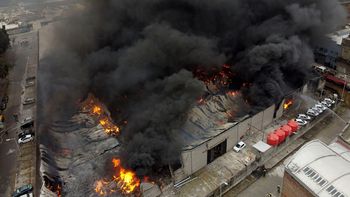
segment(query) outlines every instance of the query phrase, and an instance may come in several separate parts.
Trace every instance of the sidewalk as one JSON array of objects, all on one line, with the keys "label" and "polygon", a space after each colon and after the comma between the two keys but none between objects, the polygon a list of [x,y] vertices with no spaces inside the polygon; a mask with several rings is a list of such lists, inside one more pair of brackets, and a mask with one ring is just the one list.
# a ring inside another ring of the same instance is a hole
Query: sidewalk
[{"label": "sidewalk", "polygon": [[[27,80],[36,76],[37,65],[38,61],[36,53],[31,54],[33,55],[28,56],[24,76],[22,82],[21,82],[23,94],[21,96],[19,116],[19,124],[22,124],[23,119],[30,117],[35,121],[36,107],[36,101],[37,103],[36,94],[36,79]],[[20,151],[17,155],[16,175],[15,180],[15,185],[14,189],[22,186],[27,184],[31,184],[35,187],[36,179],[36,162],[37,158],[36,149],[36,136],[33,141],[20,145]],[[23,105],[23,103],[26,98],[34,98],[35,100],[34,104]],[[37,50],[37,39],[33,39],[33,45],[32,50]],[[34,85],[27,85],[29,81],[33,81],[34,80]],[[22,131],[18,128],[16,135],[17,135]],[[34,126],[34,134],[37,135],[37,134]],[[37,189],[34,187],[34,191]],[[33,37],[36,38],[36,36]]]},{"label": "sidewalk", "polygon": [[[285,158],[291,153],[295,151],[297,149],[304,144],[305,140],[304,140],[300,138],[290,143],[289,146],[276,154],[274,154],[272,158],[265,163],[265,166],[268,170],[273,168],[275,166],[281,161]],[[250,175],[222,196],[228,197],[237,196],[243,191],[249,187],[252,184],[260,178]]]}]

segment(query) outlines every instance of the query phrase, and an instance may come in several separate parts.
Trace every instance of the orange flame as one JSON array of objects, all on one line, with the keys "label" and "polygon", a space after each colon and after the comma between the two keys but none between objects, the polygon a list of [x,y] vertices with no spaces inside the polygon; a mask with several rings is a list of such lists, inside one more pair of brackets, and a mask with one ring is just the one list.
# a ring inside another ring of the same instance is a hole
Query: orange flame
[{"label": "orange flame", "polygon": [[96,105],[96,106],[93,107],[92,112],[94,114],[101,115],[102,111],[101,107]]},{"label": "orange flame", "polygon": [[140,186],[140,181],[137,177],[135,173],[129,170],[124,169],[120,164],[120,160],[118,159],[113,158],[112,163],[113,161],[114,166],[118,171],[119,169],[119,176],[118,173],[114,176],[113,177],[115,182],[117,182],[122,192],[128,194],[132,193],[134,190]]},{"label": "orange flame", "polygon": [[283,107],[285,110],[289,108],[293,103],[294,102],[290,99],[286,101],[285,102],[283,106]]},{"label": "orange flame", "polygon": [[228,92],[227,93],[227,94],[233,97],[237,95],[239,92],[237,91],[230,91]]},{"label": "orange flame", "polygon": [[[115,175],[113,176],[111,181],[108,181],[104,179],[103,180],[99,180],[95,182],[95,189],[94,187],[95,192],[101,196],[105,196],[115,192],[119,191],[124,194],[130,194],[134,192],[140,185],[140,180],[133,171],[123,168],[120,163],[120,159],[112,158],[112,162],[116,171]],[[114,185],[116,188],[115,190],[113,187]]]},{"label": "orange flame", "polygon": [[108,113],[105,110],[104,112],[103,104],[102,104],[95,98],[91,95],[90,94],[88,98],[82,105],[82,110],[86,111],[92,116],[98,119],[99,124],[101,125],[105,132],[106,133],[112,135],[118,135],[120,131],[120,128],[112,122],[112,121],[109,117]]}]

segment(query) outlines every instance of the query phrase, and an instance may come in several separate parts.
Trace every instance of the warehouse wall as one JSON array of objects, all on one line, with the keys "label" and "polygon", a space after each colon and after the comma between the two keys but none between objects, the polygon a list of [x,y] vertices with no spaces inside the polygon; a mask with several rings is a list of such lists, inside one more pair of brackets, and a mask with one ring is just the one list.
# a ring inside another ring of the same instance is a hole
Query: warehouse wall
[{"label": "warehouse wall", "polygon": [[263,126],[264,128],[270,124],[271,124],[274,119],[273,114],[274,116],[275,106],[276,105],[273,105],[271,106],[265,110],[264,110],[263,114],[264,112],[263,117]]},{"label": "warehouse wall", "polygon": [[198,146],[191,150],[187,150],[182,152],[182,156],[183,170],[184,171],[186,175],[188,175],[192,174],[207,165],[207,151],[226,140],[227,140],[227,147],[226,152],[232,150],[234,145],[236,145],[237,141],[238,128],[237,125],[230,128],[224,132],[210,140]]},{"label": "warehouse wall", "polygon": [[258,128],[260,131],[268,125],[271,124],[274,119],[273,117],[275,108],[275,104],[265,110],[257,114],[252,117],[245,119],[218,135],[204,143],[190,150],[186,150],[182,152],[182,162],[183,166],[182,171],[188,176],[199,170],[207,165],[207,151],[226,140],[227,140],[227,148],[226,152],[231,151],[238,141],[242,138],[251,130],[255,132]]}]

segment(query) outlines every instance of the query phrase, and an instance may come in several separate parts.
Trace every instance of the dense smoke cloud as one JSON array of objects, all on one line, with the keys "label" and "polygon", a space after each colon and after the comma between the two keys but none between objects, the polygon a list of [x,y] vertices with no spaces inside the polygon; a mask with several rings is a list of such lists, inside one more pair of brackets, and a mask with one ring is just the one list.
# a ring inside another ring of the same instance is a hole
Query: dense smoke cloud
[{"label": "dense smoke cloud", "polygon": [[204,92],[204,84],[192,75],[194,68],[201,67],[209,72],[226,63],[230,65],[235,75],[233,86],[241,90],[252,106],[254,112],[273,103],[278,103],[287,92],[302,85],[307,80],[309,67],[313,60],[312,47],[325,34],[333,31],[345,21],[345,13],[336,0],[114,0],[90,0],[84,9],[77,11],[76,15],[62,24],[56,30],[51,49],[41,63],[42,70],[41,79],[44,83],[40,86],[45,109],[44,118],[68,117],[76,110],[77,102],[91,92],[108,106],[116,122],[127,120],[128,124],[122,131],[122,162],[135,170],[140,174],[146,174],[153,168],[173,163],[178,159],[181,148],[181,138],[176,130],[181,126],[186,118],[186,113]]}]

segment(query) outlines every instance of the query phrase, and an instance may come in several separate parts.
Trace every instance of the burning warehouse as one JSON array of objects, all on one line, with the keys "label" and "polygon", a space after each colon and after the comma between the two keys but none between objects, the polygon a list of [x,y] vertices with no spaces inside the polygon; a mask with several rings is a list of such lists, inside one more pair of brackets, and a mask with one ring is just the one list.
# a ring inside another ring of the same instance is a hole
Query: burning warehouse
[{"label": "burning warehouse", "polygon": [[[41,36],[39,79],[39,123],[42,163],[42,173],[49,187],[63,192],[67,197],[83,191],[95,192],[92,188],[102,176],[113,180],[101,180],[96,186],[107,186],[117,193],[128,183],[138,186],[140,181],[149,180],[157,182],[162,170],[171,171],[176,180],[180,180],[200,169],[226,152],[252,129],[260,130],[281,114],[284,104],[291,105],[282,101],[287,93],[302,86],[310,77],[309,70],[313,60],[312,47],[323,35],[334,30],[346,17],[340,5],[335,0],[293,0],[287,1],[223,0],[219,1],[171,0],[116,0],[98,1],[93,0],[83,4],[69,20],[58,23]],[[89,99],[90,94],[96,98],[96,104]]]}]

